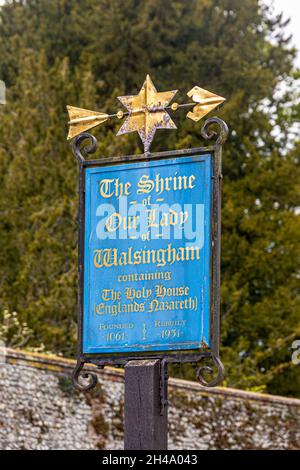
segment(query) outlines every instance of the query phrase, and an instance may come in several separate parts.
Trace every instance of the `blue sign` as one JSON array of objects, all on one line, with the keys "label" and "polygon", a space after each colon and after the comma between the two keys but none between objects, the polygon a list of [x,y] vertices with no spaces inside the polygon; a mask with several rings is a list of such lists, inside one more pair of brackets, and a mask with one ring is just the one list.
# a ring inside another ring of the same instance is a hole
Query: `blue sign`
[{"label": "blue sign", "polygon": [[90,167],[85,170],[84,296],[83,315],[83,353],[122,353],[155,351],[192,350],[210,346],[210,260],[211,242],[210,225],[211,221],[212,157],[210,153],[200,156],[172,158],[157,161],[121,164],[102,167]]}]

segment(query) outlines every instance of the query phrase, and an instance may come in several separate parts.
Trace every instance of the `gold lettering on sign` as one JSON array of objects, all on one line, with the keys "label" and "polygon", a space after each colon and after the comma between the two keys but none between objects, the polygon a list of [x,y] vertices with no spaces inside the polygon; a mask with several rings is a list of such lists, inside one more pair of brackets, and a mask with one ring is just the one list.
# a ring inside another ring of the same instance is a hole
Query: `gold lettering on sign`
[{"label": "gold lettering on sign", "polygon": [[144,194],[142,193],[148,194],[152,191],[154,187],[154,183],[153,181],[149,179],[148,175],[143,175],[140,179],[138,183],[138,187],[139,189],[137,191],[138,194]]},{"label": "gold lettering on sign", "polygon": [[138,221],[139,216],[133,215],[135,216],[122,217],[120,213],[116,212],[114,212],[114,213],[107,217],[105,224],[106,229],[110,232],[114,232],[118,230],[122,227],[124,230],[131,229],[137,229]]},{"label": "gold lettering on sign", "polygon": [[[149,175],[145,174],[140,177],[137,183],[137,188],[136,190],[137,194],[149,194],[153,192],[160,196],[163,192],[188,190],[189,189],[194,189],[196,177],[195,175],[177,175],[176,172],[174,176],[162,177],[158,173],[153,180]],[[120,182],[119,178],[105,178],[99,181],[99,193],[104,198],[110,198],[114,196],[118,198],[125,196],[129,196],[131,192],[132,183],[128,181],[124,183]]]},{"label": "gold lettering on sign", "polygon": [[153,181],[148,175],[143,175],[139,180],[137,185],[138,187],[137,194],[148,194],[154,191],[159,195],[166,191],[172,191],[192,189],[194,188],[194,183],[196,179],[196,175],[182,176],[173,176],[164,178],[157,174]]}]

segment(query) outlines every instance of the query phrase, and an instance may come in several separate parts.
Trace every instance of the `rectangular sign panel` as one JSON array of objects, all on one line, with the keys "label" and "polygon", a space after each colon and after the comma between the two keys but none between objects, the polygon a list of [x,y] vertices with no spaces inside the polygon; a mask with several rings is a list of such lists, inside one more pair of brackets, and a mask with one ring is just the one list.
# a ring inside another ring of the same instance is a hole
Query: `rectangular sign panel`
[{"label": "rectangular sign panel", "polygon": [[102,353],[131,353],[153,351],[192,350],[210,346],[210,241],[212,158],[211,153],[199,156],[172,158],[157,161],[133,163],[85,169],[84,289],[83,318],[83,352],[87,354]]}]

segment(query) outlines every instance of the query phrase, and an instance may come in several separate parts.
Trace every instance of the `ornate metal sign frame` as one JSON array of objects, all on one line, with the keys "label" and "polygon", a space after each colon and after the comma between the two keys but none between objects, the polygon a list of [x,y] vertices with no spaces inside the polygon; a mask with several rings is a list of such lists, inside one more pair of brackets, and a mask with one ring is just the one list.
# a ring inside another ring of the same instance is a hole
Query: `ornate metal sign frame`
[{"label": "ornate metal sign frame", "polygon": [[[78,296],[78,350],[77,363],[72,375],[74,387],[85,391],[94,387],[97,382],[97,375],[91,371],[83,371],[84,364],[95,364],[99,369],[109,365],[117,367],[124,366],[129,360],[148,359],[159,359],[161,366],[161,404],[163,408],[167,403],[167,364],[182,363],[200,363],[197,372],[197,377],[201,384],[208,387],[216,386],[223,378],[224,368],[219,356],[220,292],[220,264],[221,242],[221,195],[222,173],[222,147],[228,137],[228,128],[225,122],[217,117],[212,117],[204,122],[200,133],[204,139],[213,142],[211,146],[163,152],[151,153],[147,150],[142,154],[117,157],[107,157],[96,160],[89,160],[85,158],[94,153],[97,147],[97,141],[95,137],[87,132],[76,136],[72,144],[72,151],[78,162],[79,178],[78,186],[79,198],[78,256],[79,291]],[[83,354],[83,287],[85,200],[84,185],[86,168],[110,166],[115,164],[124,163],[152,161],[171,158],[206,154],[211,153],[213,159],[212,222],[211,243],[213,247],[211,267],[212,278],[211,289],[211,346],[209,350],[202,350],[166,352],[154,352],[117,354]],[[211,365],[203,364],[203,359],[211,361]],[[211,380],[206,379],[207,375],[212,375]]]}]

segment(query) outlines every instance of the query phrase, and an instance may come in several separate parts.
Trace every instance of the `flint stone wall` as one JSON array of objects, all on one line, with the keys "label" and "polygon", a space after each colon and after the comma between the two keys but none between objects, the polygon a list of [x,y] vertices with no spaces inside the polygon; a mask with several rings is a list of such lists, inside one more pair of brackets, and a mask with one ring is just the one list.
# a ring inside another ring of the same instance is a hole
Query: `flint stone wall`
[{"label": "flint stone wall", "polygon": [[[0,449],[123,449],[123,400],[124,388],[122,371],[108,368],[99,373],[99,387],[88,393],[77,392],[71,384],[70,375],[74,365],[74,361],[56,357],[33,354],[12,350],[6,350],[6,356],[0,365]],[[300,449],[300,400],[253,393],[224,388],[206,389],[196,383],[181,380],[169,379],[169,449]]]}]

